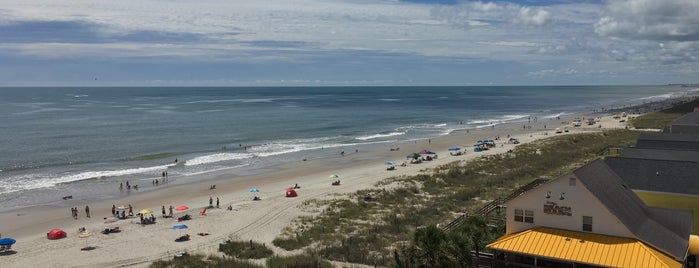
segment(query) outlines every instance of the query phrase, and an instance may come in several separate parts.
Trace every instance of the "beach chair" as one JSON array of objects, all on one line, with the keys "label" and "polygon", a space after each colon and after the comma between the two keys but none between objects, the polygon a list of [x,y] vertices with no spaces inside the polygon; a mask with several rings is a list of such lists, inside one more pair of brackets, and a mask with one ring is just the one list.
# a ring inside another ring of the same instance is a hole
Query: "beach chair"
[{"label": "beach chair", "polygon": [[206,208],[200,211],[200,215],[204,215],[205,217],[206,213]]}]

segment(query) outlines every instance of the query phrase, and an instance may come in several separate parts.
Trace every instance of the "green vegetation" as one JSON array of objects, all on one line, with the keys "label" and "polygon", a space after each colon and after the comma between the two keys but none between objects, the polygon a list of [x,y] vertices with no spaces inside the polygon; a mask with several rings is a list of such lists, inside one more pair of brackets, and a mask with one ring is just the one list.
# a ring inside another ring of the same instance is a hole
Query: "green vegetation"
[{"label": "green vegetation", "polygon": [[257,265],[248,261],[229,258],[221,258],[212,256],[206,257],[202,255],[187,255],[166,261],[161,260],[153,262],[150,266],[150,268],[194,268],[198,267],[205,268],[219,268],[227,267],[236,268],[261,268],[264,266]]},{"label": "green vegetation", "polygon": [[174,156],[174,154],[170,153],[156,153],[158,154],[153,154],[138,156],[133,159],[135,160],[152,160],[166,158]]},{"label": "green vegetation", "polygon": [[425,228],[418,229],[414,234],[412,242],[410,246],[394,251],[394,256],[395,266],[401,268],[424,267],[476,267],[476,259],[472,256],[471,251],[480,252],[487,241],[492,241],[504,232],[504,225],[500,225],[493,227],[488,225],[488,220],[482,217],[476,216],[470,217],[454,231],[448,233],[435,226],[429,226]]},{"label": "green vegetation", "polygon": [[650,113],[645,115],[630,119],[629,122],[630,125],[638,129],[662,129],[668,126],[675,120],[683,115],[693,111],[694,107],[699,107],[699,100],[694,100],[694,101],[678,105],[668,109],[653,113]]},{"label": "green vegetation", "polygon": [[264,245],[259,243],[256,243],[252,241],[247,242],[237,241],[233,241],[226,243],[219,245],[219,250],[229,256],[244,259],[257,259],[266,258],[273,255],[273,251]]},{"label": "green vegetation", "polygon": [[329,261],[323,260],[318,256],[304,255],[295,255],[293,256],[275,256],[267,260],[267,267],[272,268],[330,268],[334,267]]},{"label": "green vegetation", "polygon": [[[463,161],[449,163],[415,176],[391,178],[379,183],[376,190],[361,190],[347,198],[331,201],[314,201],[315,205],[326,208],[319,216],[300,218],[273,242],[276,246],[289,250],[304,248],[319,254],[325,259],[371,265],[396,265],[398,260],[410,267],[420,267],[409,252],[417,242],[414,232],[434,231],[424,227],[447,223],[456,217],[455,213],[477,210],[487,202],[508,195],[514,189],[540,177],[555,177],[596,158],[607,146],[625,146],[634,142],[638,136],[637,132],[625,130],[614,130],[605,132],[558,136],[519,146],[507,154],[487,156],[467,162]],[[455,240],[439,246],[471,247],[481,250],[485,244],[503,232],[504,228],[498,227],[472,242],[457,245]],[[473,231],[461,230],[461,226],[445,237],[457,236],[468,237],[473,236]],[[445,252],[448,261],[464,257]],[[495,215],[496,226],[502,223],[502,216]],[[374,198],[371,202],[362,199],[369,194]]]}]

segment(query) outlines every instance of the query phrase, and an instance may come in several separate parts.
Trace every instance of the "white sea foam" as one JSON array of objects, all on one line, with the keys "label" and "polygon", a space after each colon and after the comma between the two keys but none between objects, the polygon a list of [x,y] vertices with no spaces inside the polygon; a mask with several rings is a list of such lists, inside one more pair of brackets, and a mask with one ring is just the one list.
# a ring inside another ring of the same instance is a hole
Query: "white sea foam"
[{"label": "white sea foam", "polygon": [[184,102],[184,104],[191,104],[208,103],[217,103],[234,102],[238,102],[241,100],[237,99],[217,99],[213,100],[204,100],[194,101]]},{"label": "white sea foam", "polygon": [[406,134],[406,132],[389,132],[391,133],[380,134],[376,134],[364,136],[356,137],[355,139],[364,141],[374,139],[390,137],[394,136],[398,136]]},{"label": "white sea foam", "polygon": [[488,119],[472,120],[467,122],[467,124],[476,125],[480,125],[485,124],[487,125],[501,123],[512,121],[529,117],[529,115],[517,114],[513,115],[505,115],[498,117]]},{"label": "white sea foam", "polygon": [[241,102],[246,103],[269,103],[274,101],[274,99],[265,98],[261,98],[259,99],[245,99],[241,100]]},{"label": "white sea foam", "polygon": [[651,96],[646,97],[638,98],[638,100],[645,101],[662,100],[676,97],[681,94],[675,93],[666,93],[668,94],[664,94]]},{"label": "white sea foam", "polygon": [[319,138],[284,140],[270,142],[248,148],[248,152],[252,152],[259,157],[266,157],[303,151],[327,148],[332,148],[344,146],[347,144],[340,144],[335,141],[340,137],[321,137]]},{"label": "white sea foam", "polygon": [[26,175],[10,178],[7,180],[0,181],[0,189],[2,189],[2,193],[9,193],[24,190],[28,190],[52,187],[62,184],[85,180],[138,174],[157,173],[175,164],[170,164],[168,165],[163,165],[148,167],[131,168],[125,169],[98,171],[90,171],[73,174],[65,174],[61,175],[53,174],[36,174]]},{"label": "white sea foam", "polygon": [[564,117],[568,115],[571,115],[571,113],[561,112],[556,114],[550,115],[541,116],[541,118],[548,119],[562,117]]},{"label": "white sea foam", "polygon": [[196,157],[192,159],[186,161],[184,165],[187,166],[192,166],[212,163],[224,161],[236,160],[245,159],[253,157],[253,155],[245,153],[217,153],[215,154],[207,155]]},{"label": "white sea foam", "polygon": [[182,172],[178,174],[182,176],[182,178],[196,178],[190,176],[194,176],[219,171],[234,169],[243,167],[251,165],[249,164],[251,163],[246,163],[244,164],[243,164],[232,166],[208,169],[200,171],[194,172]]}]

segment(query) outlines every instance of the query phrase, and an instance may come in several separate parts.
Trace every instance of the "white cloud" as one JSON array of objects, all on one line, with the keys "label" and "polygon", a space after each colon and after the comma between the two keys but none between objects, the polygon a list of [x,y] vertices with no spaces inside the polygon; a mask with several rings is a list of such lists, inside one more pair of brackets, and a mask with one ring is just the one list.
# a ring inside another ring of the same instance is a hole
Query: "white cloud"
[{"label": "white cloud", "polygon": [[[0,37],[0,55],[9,54],[32,58],[59,60],[63,58],[131,61],[164,59],[177,61],[255,63],[293,62],[311,65],[339,59],[356,64],[363,60],[355,55],[365,55],[372,60],[379,58],[397,62],[406,57],[419,58],[431,66],[436,62],[451,66],[464,63],[499,64],[527,69],[518,71],[524,76],[534,77],[607,75],[602,72],[582,71],[600,69],[616,70],[630,65],[644,73],[653,73],[672,64],[691,70],[698,70],[696,58],[699,53],[697,42],[691,42],[699,31],[699,0],[612,0],[604,4],[563,3],[544,6],[528,6],[514,3],[470,1],[452,5],[413,4],[400,1],[312,0],[273,0],[257,1],[235,0],[121,0],[117,1],[97,0],[3,0],[0,9],[0,27],[11,23],[64,21],[71,25],[85,25],[92,28],[81,33],[82,40],[29,40],[25,42],[10,42]],[[153,32],[152,40],[142,43],[137,39]],[[130,39],[118,39],[128,35]]]},{"label": "white cloud", "polygon": [[536,43],[521,41],[501,41],[491,42],[481,41],[483,42],[478,42],[479,44],[488,45],[501,46],[522,47],[533,47],[539,45]]},{"label": "white cloud", "polygon": [[605,14],[594,25],[595,32],[603,36],[625,39],[648,40],[699,41],[699,0],[672,0],[668,1],[656,0],[610,0],[607,6]]},{"label": "white cloud", "polygon": [[454,6],[439,6],[434,8],[432,12],[432,16],[446,21],[453,25],[470,26],[481,26],[493,24],[510,24],[524,26],[541,26],[550,22],[552,18],[551,13],[543,7],[528,7],[515,4],[506,3],[502,4],[491,2],[482,2],[470,2]]}]

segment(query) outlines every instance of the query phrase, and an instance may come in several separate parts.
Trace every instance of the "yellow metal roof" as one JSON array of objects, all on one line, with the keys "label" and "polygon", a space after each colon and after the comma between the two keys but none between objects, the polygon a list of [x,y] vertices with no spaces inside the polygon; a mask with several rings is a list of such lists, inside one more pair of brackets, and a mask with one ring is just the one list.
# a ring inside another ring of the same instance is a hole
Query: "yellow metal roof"
[{"label": "yellow metal roof", "polygon": [[490,249],[517,253],[573,262],[612,267],[656,267],[681,268],[683,264],[675,260],[670,256],[659,251],[635,239],[559,229],[543,227],[538,227],[524,231],[504,236],[486,246]]}]

